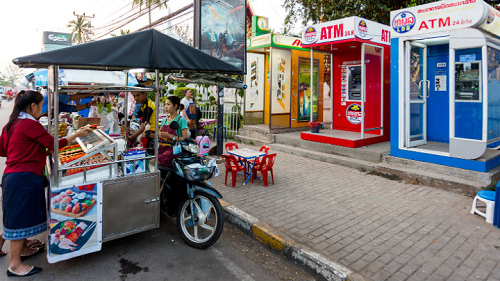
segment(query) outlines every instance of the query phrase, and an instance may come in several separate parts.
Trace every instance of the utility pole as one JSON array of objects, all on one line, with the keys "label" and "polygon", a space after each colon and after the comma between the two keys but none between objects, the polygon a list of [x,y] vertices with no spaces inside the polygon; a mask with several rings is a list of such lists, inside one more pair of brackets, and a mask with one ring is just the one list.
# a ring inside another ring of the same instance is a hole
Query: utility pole
[{"label": "utility pole", "polygon": [[88,19],[89,23],[89,30],[90,30],[86,35],[85,42],[89,42],[91,41],[91,37],[93,34],[92,29],[93,27],[91,23],[91,19],[95,18],[95,14],[92,14],[92,16],[89,16],[85,15],[85,11],[82,15],[78,14],[77,15],[75,11],[73,11],[73,15],[77,17],[83,17]]}]

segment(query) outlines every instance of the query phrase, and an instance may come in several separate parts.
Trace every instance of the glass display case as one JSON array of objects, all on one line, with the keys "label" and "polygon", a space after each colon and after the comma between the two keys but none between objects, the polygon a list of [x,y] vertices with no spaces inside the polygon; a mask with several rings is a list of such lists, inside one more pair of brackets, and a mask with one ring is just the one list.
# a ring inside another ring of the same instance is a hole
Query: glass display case
[{"label": "glass display case", "polygon": [[76,138],[77,145],[68,146],[60,149],[58,154],[59,168],[59,178],[63,184],[73,184],[73,182],[82,182],[84,179],[89,180],[105,178],[109,178],[117,174],[116,164],[112,163],[118,160],[117,153],[117,146],[114,140],[101,130],[97,129],[92,131],[84,138]]}]

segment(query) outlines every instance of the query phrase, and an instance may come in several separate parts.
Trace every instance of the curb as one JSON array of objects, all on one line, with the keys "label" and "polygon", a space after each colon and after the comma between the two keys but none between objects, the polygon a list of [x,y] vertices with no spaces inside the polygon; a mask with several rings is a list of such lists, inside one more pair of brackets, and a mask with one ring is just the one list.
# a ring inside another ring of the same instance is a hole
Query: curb
[{"label": "curb", "polygon": [[225,213],[225,218],[236,225],[262,243],[268,246],[272,249],[299,263],[308,269],[322,277],[326,280],[339,281],[361,281],[365,279],[348,268],[333,261],[318,253],[296,243],[295,241],[266,223],[254,217],[221,199],[219,200]]}]

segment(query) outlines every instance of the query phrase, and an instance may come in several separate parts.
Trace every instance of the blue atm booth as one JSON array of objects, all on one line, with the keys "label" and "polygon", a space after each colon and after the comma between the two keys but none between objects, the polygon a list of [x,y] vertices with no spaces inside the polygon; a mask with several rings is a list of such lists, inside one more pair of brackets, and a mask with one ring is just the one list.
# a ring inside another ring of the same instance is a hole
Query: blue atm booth
[{"label": "blue atm booth", "polygon": [[390,12],[391,14],[391,155],[398,157],[471,170],[485,172],[500,165],[500,111],[500,12],[482,1],[446,0]]}]

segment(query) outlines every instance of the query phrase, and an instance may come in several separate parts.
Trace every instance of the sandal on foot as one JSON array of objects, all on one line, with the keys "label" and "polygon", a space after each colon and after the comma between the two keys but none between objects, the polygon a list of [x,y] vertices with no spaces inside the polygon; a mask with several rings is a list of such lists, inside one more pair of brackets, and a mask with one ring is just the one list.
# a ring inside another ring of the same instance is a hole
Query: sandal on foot
[{"label": "sandal on foot", "polygon": [[26,246],[29,248],[35,249],[37,248],[41,248],[45,249],[45,243],[37,239],[34,239],[33,242]]},{"label": "sandal on foot", "polygon": [[8,268],[7,272],[7,276],[10,277],[23,277],[33,275],[42,271],[42,268],[34,266],[33,266],[30,271],[24,274],[20,274],[13,271],[9,268]]},{"label": "sandal on foot", "polygon": [[39,254],[44,251],[45,250],[43,250],[39,248],[37,248],[36,251],[28,255],[22,255],[21,253],[21,260],[24,261],[29,258],[38,254]]},{"label": "sandal on foot", "polygon": [[7,252],[3,251],[0,250],[0,257],[6,256],[7,254]]}]

